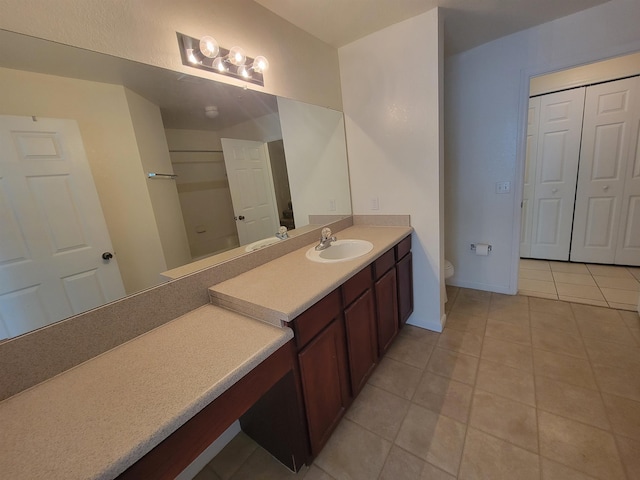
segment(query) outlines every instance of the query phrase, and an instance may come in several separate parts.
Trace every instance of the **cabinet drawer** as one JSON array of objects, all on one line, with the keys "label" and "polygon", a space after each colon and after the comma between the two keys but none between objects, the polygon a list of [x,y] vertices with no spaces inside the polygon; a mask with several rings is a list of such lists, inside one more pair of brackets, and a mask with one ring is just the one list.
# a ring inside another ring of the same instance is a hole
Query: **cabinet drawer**
[{"label": "cabinet drawer", "polygon": [[340,290],[336,289],[311,307],[295,319],[293,327],[297,347],[300,349],[305,345],[334,319],[340,315],[341,311],[341,301]]},{"label": "cabinet drawer", "polygon": [[396,258],[399,260],[403,258],[406,254],[408,254],[411,249],[411,235],[409,235],[399,243],[396,247],[396,253],[397,251]]},{"label": "cabinet drawer", "polygon": [[367,266],[353,277],[343,284],[342,288],[344,303],[345,307],[349,305],[367,289],[371,287],[371,267]]},{"label": "cabinet drawer", "polygon": [[380,278],[391,268],[395,265],[395,253],[393,247],[374,262],[374,266],[375,278],[376,280]]}]

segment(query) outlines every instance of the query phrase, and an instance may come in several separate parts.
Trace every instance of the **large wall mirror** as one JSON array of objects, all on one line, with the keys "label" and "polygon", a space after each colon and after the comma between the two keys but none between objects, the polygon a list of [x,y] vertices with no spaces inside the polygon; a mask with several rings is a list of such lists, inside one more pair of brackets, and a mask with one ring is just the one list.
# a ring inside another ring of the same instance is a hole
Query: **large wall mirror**
[{"label": "large wall mirror", "polygon": [[279,240],[275,234],[282,225],[291,231],[309,224],[309,215],[350,215],[351,209],[343,116],[340,112],[184,74],[10,32],[0,30],[0,340],[10,338],[174,278],[171,272],[186,264],[200,265],[204,258],[211,265]]}]

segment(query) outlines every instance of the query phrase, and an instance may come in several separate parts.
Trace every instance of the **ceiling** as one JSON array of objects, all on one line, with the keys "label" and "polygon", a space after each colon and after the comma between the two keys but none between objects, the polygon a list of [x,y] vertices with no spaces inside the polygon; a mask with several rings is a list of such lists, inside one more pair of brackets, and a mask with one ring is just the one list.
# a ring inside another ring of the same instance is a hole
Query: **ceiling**
[{"label": "ceiling", "polygon": [[254,0],[266,8],[326,43],[338,48],[381,29],[437,7],[442,7],[445,23],[445,54],[450,55],[464,51],[498,38],[604,3],[610,0]]}]

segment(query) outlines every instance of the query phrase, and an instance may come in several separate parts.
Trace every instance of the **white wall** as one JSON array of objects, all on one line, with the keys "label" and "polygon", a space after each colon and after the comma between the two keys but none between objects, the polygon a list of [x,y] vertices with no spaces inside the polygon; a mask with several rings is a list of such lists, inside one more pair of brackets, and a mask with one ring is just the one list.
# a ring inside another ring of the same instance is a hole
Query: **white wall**
[{"label": "white wall", "polygon": [[[446,134],[445,157],[446,254],[455,266],[455,274],[451,281],[454,285],[506,293],[516,293],[519,240],[520,211],[526,109],[530,77],[618,55],[640,50],[640,3],[636,0],[613,0],[607,3],[489,43],[448,58],[445,64],[445,130]],[[494,246],[489,257],[475,257],[468,247],[474,242],[487,242]],[[495,194],[495,183],[499,181],[511,181],[511,194]]]},{"label": "white wall", "polygon": [[[410,214],[415,233],[413,237],[414,285],[415,308],[409,323],[439,331],[442,327],[444,310],[441,298],[441,280],[443,274],[441,178],[442,174],[441,100],[442,28],[439,11],[435,9],[377,32],[339,49],[339,54],[354,214]],[[372,210],[373,198],[379,199],[379,210]]]},{"label": "white wall", "polygon": [[0,28],[51,40],[190,74],[238,85],[246,83],[223,76],[182,65],[179,53],[176,31],[195,37],[211,34],[225,49],[240,44],[251,58],[261,54],[269,58],[270,68],[265,75],[265,88],[248,83],[248,88],[296,99],[341,110],[340,82],[336,49],[311,36],[251,0],[124,0],[116,1],[94,0],[0,0]]},{"label": "white wall", "polygon": [[295,224],[299,227],[309,224],[309,215],[351,215],[351,201],[349,185],[349,174],[346,153],[344,118],[341,112],[278,97],[278,106],[293,208]]}]

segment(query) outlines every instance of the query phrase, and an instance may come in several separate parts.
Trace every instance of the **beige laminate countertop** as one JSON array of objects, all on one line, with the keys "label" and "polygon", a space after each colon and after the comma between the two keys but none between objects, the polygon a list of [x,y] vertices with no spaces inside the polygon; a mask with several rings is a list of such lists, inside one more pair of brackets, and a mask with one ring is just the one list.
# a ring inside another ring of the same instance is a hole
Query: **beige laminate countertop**
[{"label": "beige laminate countertop", "polygon": [[356,225],[337,232],[337,239],[358,239],[370,241],[373,245],[373,250],[367,254],[349,261],[334,263],[319,263],[308,260],[305,256],[308,249],[316,244],[316,242],[212,287],[209,290],[212,303],[280,326],[285,322],[289,322],[361,270],[413,231],[411,227],[399,227]]},{"label": "beige laminate countertop", "polygon": [[231,386],[262,361],[293,337],[291,329],[276,327],[208,304],[21,393],[0,402],[0,477],[8,479],[105,479],[115,477],[139,459]]}]

